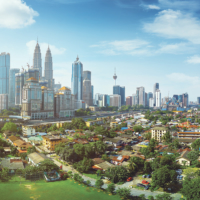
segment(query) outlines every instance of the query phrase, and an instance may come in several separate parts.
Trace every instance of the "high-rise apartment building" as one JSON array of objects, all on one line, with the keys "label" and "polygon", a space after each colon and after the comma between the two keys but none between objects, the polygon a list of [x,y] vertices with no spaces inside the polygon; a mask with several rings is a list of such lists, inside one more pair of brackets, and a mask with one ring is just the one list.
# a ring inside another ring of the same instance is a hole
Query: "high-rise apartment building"
[{"label": "high-rise apartment building", "polygon": [[200,105],[200,97],[197,97],[197,104]]},{"label": "high-rise apartment building", "polygon": [[38,43],[37,41],[37,43],[34,51],[33,60],[33,67],[34,69],[38,69],[39,71],[40,80],[42,77],[42,63],[41,52],[40,47]]},{"label": "high-rise apartment building", "polygon": [[180,103],[183,102],[183,96],[182,95],[178,95],[178,100]]},{"label": "high-rise apartment building", "polygon": [[9,76],[9,93],[8,100],[9,98],[8,102],[8,106],[11,107],[15,107],[15,75],[20,72],[20,69],[16,69],[12,68],[14,69],[10,69]]},{"label": "high-rise apartment building", "polygon": [[47,79],[48,83],[48,88],[53,89],[54,89],[54,85],[53,72],[53,65],[51,52],[49,46],[46,52],[45,61],[44,68],[45,66],[44,73],[44,77],[46,81]]},{"label": "high-rise apartment building", "polygon": [[54,106],[54,116],[57,117],[74,117],[75,115],[75,106],[76,108],[75,102],[78,103],[79,101],[76,102],[75,97],[75,96],[71,94],[71,90],[70,89],[66,87],[61,87],[63,88],[60,88],[58,93],[56,93],[54,100],[55,101]]},{"label": "high-rise apartment building", "polygon": [[[149,105],[149,99],[152,98],[153,98],[153,94],[154,93],[150,92],[148,93],[147,94],[147,104],[149,107],[150,103]],[[152,107],[153,107],[153,106],[152,105]]]},{"label": "high-rise apartment building", "polygon": [[91,80],[90,80],[87,78],[83,80],[83,99],[85,102],[85,106],[88,107],[93,105],[92,92],[91,84]]},{"label": "high-rise apartment building", "polygon": [[7,53],[4,52],[0,54],[0,94],[9,94],[9,79],[10,63],[10,55],[11,54]]},{"label": "high-rise apartment building", "polygon": [[154,96],[154,106],[156,106],[156,90],[159,89],[159,83],[155,83],[153,88]]},{"label": "high-rise apartment building", "polygon": [[132,96],[128,96],[127,98],[126,96],[126,105],[132,106]]},{"label": "high-rise apartment building", "polygon": [[157,89],[156,92],[156,107],[159,108],[161,107],[161,93],[159,89]]},{"label": "high-rise apartment building", "polygon": [[145,106],[145,88],[143,87],[138,87],[136,91],[136,93],[138,97],[139,100],[138,101],[139,103],[137,104]]},{"label": "high-rise apartment building", "polygon": [[83,66],[81,62],[79,61],[79,57],[77,56],[76,60],[72,65],[72,69],[71,86],[71,91],[73,95],[74,95],[76,100],[82,100],[83,96],[83,91],[82,93],[83,87],[83,76],[82,78],[83,72]]},{"label": "high-rise apartment building", "polygon": [[8,109],[8,94],[0,94],[0,111],[5,110],[3,109]]},{"label": "high-rise apartment building", "polygon": [[116,107],[121,108],[121,95],[115,94],[111,95],[110,96],[110,106],[112,106]]},{"label": "high-rise apartment building", "polygon": [[125,105],[125,87],[124,86],[120,87],[119,85],[115,85],[114,87],[113,85],[113,94],[117,94],[121,96],[121,105]]},{"label": "high-rise apartment building", "polygon": [[94,87],[95,86],[91,85],[92,95],[92,99],[94,99]]}]

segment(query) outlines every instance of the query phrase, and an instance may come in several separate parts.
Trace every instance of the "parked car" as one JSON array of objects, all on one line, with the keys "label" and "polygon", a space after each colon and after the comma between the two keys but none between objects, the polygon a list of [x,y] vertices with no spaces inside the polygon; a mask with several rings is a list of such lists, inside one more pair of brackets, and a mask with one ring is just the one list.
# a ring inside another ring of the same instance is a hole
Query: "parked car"
[{"label": "parked car", "polygon": [[183,178],[183,176],[182,175],[178,175],[177,178],[178,180],[182,180]]},{"label": "parked car", "polygon": [[182,169],[177,169],[176,172],[177,174],[181,175],[182,173]]},{"label": "parked car", "polygon": [[133,180],[132,176],[131,178],[130,176],[127,180],[128,182]]},{"label": "parked car", "polygon": [[143,179],[142,184],[144,184],[148,185],[150,183],[148,181],[144,180]]},{"label": "parked car", "polygon": [[146,174],[146,178],[151,178],[151,174],[148,174],[147,176]]},{"label": "parked car", "polygon": [[140,183],[137,184],[138,187],[142,187],[147,190],[148,190],[150,186],[148,185],[144,185]]}]

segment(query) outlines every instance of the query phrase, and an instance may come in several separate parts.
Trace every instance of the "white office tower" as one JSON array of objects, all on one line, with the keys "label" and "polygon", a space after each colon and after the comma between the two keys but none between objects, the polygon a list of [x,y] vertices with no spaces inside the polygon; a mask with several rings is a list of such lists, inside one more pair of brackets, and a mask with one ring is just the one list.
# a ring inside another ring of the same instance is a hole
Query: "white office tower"
[{"label": "white office tower", "polygon": [[133,94],[132,97],[132,105],[138,105],[139,101],[138,103],[138,98],[137,94]]},{"label": "white office tower", "polygon": [[41,52],[40,47],[38,43],[37,41],[37,43],[34,51],[33,60],[33,68],[37,68],[39,71],[39,77],[42,78],[42,65]]},{"label": "white office tower", "polygon": [[154,98],[149,98],[149,106],[150,108],[154,107]]},{"label": "white office tower", "polygon": [[143,105],[145,108],[145,88],[144,87],[140,87],[136,89],[139,90],[139,105]]},{"label": "white office tower", "polygon": [[157,89],[156,92],[156,107],[159,108],[161,107],[161,93],[159,89]]},{"label": "white office tower", "polygon": [[121,95],[113,94],[115,95],[110,95],[110,106],[112,106],[116,107],[121,108]]},{"label": "white office tower", "polygon": [[44,66],[45,64],[44,75],[44,79],[48,81],[48,83],[47,87],[50,89],[54,89],[54,85],[53,72],[53,65],[51,52],[49,47],[48,47],[45,58],[45,62]]}]

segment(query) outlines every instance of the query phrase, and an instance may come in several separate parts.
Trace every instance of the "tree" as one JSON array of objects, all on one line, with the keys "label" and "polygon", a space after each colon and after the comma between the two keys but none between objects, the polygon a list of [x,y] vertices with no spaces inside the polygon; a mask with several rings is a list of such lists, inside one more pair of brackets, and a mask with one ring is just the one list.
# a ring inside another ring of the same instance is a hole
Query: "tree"
[{"label": "tree", "polygon": [[110,157],[106,154],[103,154],[102,156],[102,160],[108,161],[109,162],[110,161]]},{"label": "tree", "polygon": [[110,183],[109,185],[108,183],[107,191],[110,193],[114,193],[115,189],[115,184],[114,183]]},{"label": "tree", "polygon": [[4,124],[4,128],[3,126],[2,131],[4,131],[8,130],[14,133],[18,132],[17,131],[17,127],[15,123],[11,122],[7,122]]},{"label": "tree", "polygon": [[102,179],[98,180],[96,180],[95,184],[96,188],[101,189],[101,188],[104,184],[104,181],[103,183]]},{"label": "tree", "polygon": [[91,181],[89,180],[86,181],[87,186],[90,186],[91,185]]},{"label": "tree", "polygon": [[135,169],[143,169],[144,165],[144,160],[142,158],[138,157],[131,157],[129,160],[129,169],[134,172],[135,171],[137,170]]},{"label": "tree", "polygon": [[125,150],[130,151],[132,150],[131,146],[127,145],[125,146]]},{"label": "tree", "polygon": [[181,194],[184,195],[185,198],[189,200],[189,199],[194,200],[199,200],[200,198],[200,186],[199,188],[200,182],[200,176],[196,176],[196,178],[194,174],[188,174],[185,178],[182,185]]},{"label": "tree", "polygon": [[200,148],[200,140],[198,139],[194,141],[191,145],[192,148],[196,150],[199,150]]},{"label": "tree", "polygon": [[135,132],[139,132],[140,133],[143,129],[143,127],[141,126],[134,126],[133,129]]},{"label": "tree", "polygon": [[144,137],[145,137],[146,140],[150,140],[151,138],[151,132],[147,132],[149,133],[146,133]]},{"label": "tree", "polygon": [[110,178],[110,180],[114,183],[127,181],[126,180],[129,175],[129,173],[127,169],[128,168],[126,168],[122,166],[118,166],[113,168],[108,168],[105,173],[105,176],[109,178]]},{"label": "tree", "polygon": [[152,195],[148,196],[148,200],[155,200],[154,197],[155,196],[150,196]]},{"label": "tree", "polygon": [[151,190],[152,192],[155,188],[160,187],[164,188],[165,189],[168,183],[169,184],[171,182],[175,182],[176,178],[177,174],[176,176],[176,172],[175,170],[171,170],[166,167],[168,166],[163,166],[165,167],[160,168],[155,171],[154,172],[152,176]]},{"label": "tree", "polygon": [[187,156],[191,161],[192,166],[193,164],[197,164],[198,162],[198,160],[197,160],[199,156],[199,151],[190,151]]},{"label": "tree", "polygon": [[1,170],[0,173],[0,180],[3,182],[7,182],[9,179],[9,175],[8,174],[9,170],[6,168],[5,168]]},{"label": "tree", "polygon": [[45,171],[50,171],[54,170],[58,171],[59,169],[59,168],[53,161],[49,159],[46,159],[40,163],[40,168]]},{"label": "tree", "polygon": [[91,167],[94,163],[92,160],[84,157],[82,161],[77,162],[73,164],[73,167],[79,171],[79,172],[84,173],[82,172],[87,172]]},{"label": "tree", "polygon": [[27,153],[24,153],[20,154],[21,158],[25,160],[27,156]]},{"label": "tree", "polygon": [[156,200],[172,200],[173,199],[170,194],[165,193],[163,194],[156,195]]},{"label": "tree", "polygon": [[120,197],[120,198],[127,199],[129,198],[131,194],[130,189],[126,188],[120,188],[116,191],[117,193]]},{"label": "tree", "polygon": [[142,195],[139,195],[140,199],[141,200],[146,200],[146,198],[144,194],[140,194]]},{"label": "tree", "polygon": [[150,173],[152,171],[151,164],[150,162],[146,162],[145,160],[144,165],[144,169],[143,169],[145,173]]},{"label": "tree", "polygon": [[158,141],[157,141],[153,138],[152,138],[149,143],[149,148],[150,152],[154,152],[155,147],[158,145]]},{"label": "tree", "polygon": [[163,135],[162,139],[167,143],[169,143],[173,140],[172,139],[171,135],[169,131],[168,131]]},{"label": "tree", "polygon": [[31,146],[33,147],[28,147],[27,151],[27,155],[28,154],[36,152],[36,150],[35,146]]}]

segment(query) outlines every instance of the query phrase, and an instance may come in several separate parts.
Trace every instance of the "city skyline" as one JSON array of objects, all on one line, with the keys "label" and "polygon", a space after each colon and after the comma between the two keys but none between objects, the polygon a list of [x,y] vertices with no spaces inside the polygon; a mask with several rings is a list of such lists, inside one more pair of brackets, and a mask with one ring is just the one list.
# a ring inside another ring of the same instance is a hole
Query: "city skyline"
[{"label": "city skyline", "polygon": [[[112,94],[112,89],[115,83],[112,77],[114,69],[116,66],[117,80],[116,85],[124,85],[126,88],[126,96],[131,96],[135,92],[135,88],[139,85],[144,86],[146,92],[153,92],[152,87],[157,81],[160,85],[162,93],[162,97],[169,96],[176,94],[188,93],[191,101],[196,101],[199,95],[196,92],[200,86],[200,79],[198,75],[200,59],[199,58],[199,41],[198,37],[200,30],[200,21],[198,16],[199,2],[194,0],[190,1],[174,1],[170,0],[148,1],[136,1],[132,3],[128,1],[73,1],[74,3],[67,1],[56,0],[48,1],[44,0],[40,1],[37,0],[33,1],[27,0],[23,2],[19,0],[12,0],[13,15],[17,20],[9,16],[10,21],[5,22],[0,21],[0,27],[2,34],[0,52],[6,52],[11,54],[11,68],[20,68],[28,63],[32,66],[33,55],[34,49],[37,42],[37,37],[41,48],[42,58],[42,66],[43,70],[46,51],[48,44],[52,52],[54,67],[54,73],[55,83],[60,83],[69,87],[71,86],[71,64],[78,53],[85,69],[92,72],[94,89],[94,93]],[[2,0],[2,7],[4,11],[9,13],[10,6],[7,6],[7,1]],[[167,21],[167,17],[170,17],[172,29],[170,33],[167,28],[171,24]],[[73,14],[75,10],[80,11],[82,18],[78,17]],[[184,24],[184,27],[176,27],[178,24]],[[101,84],[105,84],[108,87],[103,88]],[[25,9],[27,9],[27,14],[23,15]],[[166,25],[166,29],[162,26],[162,22]],[[100,12],[103,8],[104,16]],[[19,11],[20,5],[23,8]],[[87,12],[87,10],[92,10],[92,12]],[[193,31],[194,36],[191,36]]]}]

